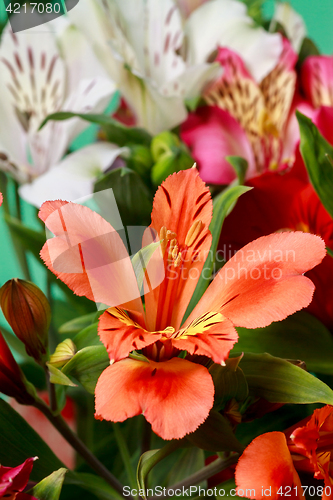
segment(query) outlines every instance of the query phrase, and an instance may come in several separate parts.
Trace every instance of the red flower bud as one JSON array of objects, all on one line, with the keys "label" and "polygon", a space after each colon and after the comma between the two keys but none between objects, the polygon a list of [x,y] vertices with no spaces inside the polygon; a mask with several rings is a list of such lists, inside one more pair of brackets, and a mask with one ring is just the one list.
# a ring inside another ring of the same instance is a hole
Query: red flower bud
[{"label": "red flower bud", "polygon": [[19,279],[13,279],[5,283],[0,290],[0,304],[5,317],[15,334],[24,344],[28,355],[32,356],[37,362],[42,363],[45,359],[47,353],[48,339],[48,332],[51,316],[51,312],[49,304],[44,294],[35,284]]},{"label": "red flower bud", "polygon": [[8,396],[14,397],[20,404],[25,404],[29,405],[33,404],[35,399],[33,396],[33,386],[27,382],[23,373],[14,358],[0,331],[0,392]]}]

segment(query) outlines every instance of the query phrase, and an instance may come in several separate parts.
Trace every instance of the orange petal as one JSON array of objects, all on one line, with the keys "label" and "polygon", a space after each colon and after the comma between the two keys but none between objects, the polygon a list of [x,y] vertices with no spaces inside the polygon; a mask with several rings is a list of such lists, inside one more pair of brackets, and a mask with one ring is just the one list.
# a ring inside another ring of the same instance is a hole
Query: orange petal
[{"label": "orange petal", "polygon": [[216,363],[222,363],[227,359],[230,351],[239,337],[232,323],[228,320],[218,313],[206,313],[189,324],[184,328],[180,330],[172,340],[173,346],[180,350],[185,350],[192,354],[209,356]]},{"label": "orange petal", "polygon": [[112,306],[126,304],[127,308],[142,312],[142,305],[134,271],[126,249],[120,237],[113,227],[99,215],[86,207],[72,203],[58,202],[45,202],[42,207],[40,216],[45,219],[46,226],[54,233],[56,237],[48,240],[41,251],[41,256],[48,268],[79,296],[83,295],[92,300]]},{"label": "orange petal", "polygon": [[298,232],[285,232],[262,237],[245,246],[231,258],[218,274],[190,316],[189,321],[207,311],[218,311],[231,320],[235,325],[250,328],[264,327],[275,321],[281,320],[308,305],[311,301],[314,289],[313,282],[301,275],[320,263],[326,253],[324,241],[319,237],[308,233]]},{"label": "orange petal", "polygon": [[[209,190],[201,179],[196,169],[191,169],[170,175],[158,189],[154,200],[151,226],[163,240],[161,233],[162,227],[176,234],[172,237],[178,242],[175,255],[181,253],[181,258],[177,266],[172,265],[175,260],[166,262],[166,277],[162,284],[150,293],[146,293],[146,305],[148,326],[150,330],[162,329],[171,325],[178,329],[199,278],[204,263],[211,245],[211,235],[208,228],[212,217],[212,202]],[[169,240],[165,237],[161,244],[166,246]],[[165,303],[169,304],[167,309]]]},{"label": "orange petal", "polygon": [[[256,437],[245,450],[240,458],[236,468],[235,478],[237,489],[237,495],[258,500],[263,500],[268,498],[278,500],[287,496],[291,499],[302,498],[302,490],[299,477],[294,467],[290,453],[286,443],[286,439],[284,434],[280,432],[272,432]],[[281,487],[280,494],[277,493]]]},{"label": "orange petal", "polygon": [[192,432],[206,419],[213,404],[214,394],[214,385],[206,367],[178,358],[174,358],[165,362],[139,361],[128,358],[120,361],[106,368],[98,380],[95,393],[96,399],[96,418],[117,422],[121,422],[130,417],[143,413],[147,421],[151,423],[153,431],[164,439],[179,439]]},{"label": "orange petal", "polygon": [[118,308],[111,308],[103,313],[99,320],[98,332],[101,340],[106,348],[112,361],[117,361],[127,357],[130,352],[134,350],[139,350],[154,343],[162,337],[161,332],[149,332],[143,328],[129,317],[124,311]]}]

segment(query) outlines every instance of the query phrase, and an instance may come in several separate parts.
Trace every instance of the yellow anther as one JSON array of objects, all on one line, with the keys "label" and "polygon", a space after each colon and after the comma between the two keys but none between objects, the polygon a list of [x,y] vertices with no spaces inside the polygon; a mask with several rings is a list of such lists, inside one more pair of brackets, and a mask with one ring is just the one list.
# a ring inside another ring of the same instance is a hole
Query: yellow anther
[{"label": "yellow anther", "polygon": [[197,220],[199,221],[194,222],[188,232],[185,240],[185,244],[188,248],[189,247],[193,244],[200,233],[202,229],[203,225],[201,220]]},{"label": "yellow anther", "polygon": [[172,258],[175,260],[177,258],[178,254],[178,245],[175,245],[175,246],[172,251]]},{"label": "yellow anther", "polygon": [[178,267],[181,263],[182,259],[181,252],[179,252],[177,257],[174,262],[174,267]]}]

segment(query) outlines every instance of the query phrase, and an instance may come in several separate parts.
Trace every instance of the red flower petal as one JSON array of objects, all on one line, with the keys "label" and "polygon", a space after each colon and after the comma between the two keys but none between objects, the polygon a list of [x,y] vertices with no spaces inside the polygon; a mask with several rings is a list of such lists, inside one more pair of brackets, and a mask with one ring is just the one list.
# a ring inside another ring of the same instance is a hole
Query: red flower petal
[{"label": "red flower petal", "polygon": [[96,418],[119,422],[123,421],[130,417],[143,413],[147,421],[151,423],[153,431],[164,439],[179,439],[192,432],[206,419],[213,404],[214,394],[214,385],[206,367],[178,358],[174,358],[165,362],[147,362],[130,359],[121,360],[104,370],[97,383],[95,394],[96,398]]},{"label": "red flower petal", "polygon": [[112,361],[118,361],[121,359],[126,358],[131,351],[135,350],[139,350],[154,343],[161,338],[162,334],[158,332],[149,332],[143,328],[129,317],[127,316],[125,312],[117,308],[115,308],[106,310],[100,317],[98,331],[100,338],[107,350]]},{"label": "red flower petal", "polygon": [[[288,493],[291,495],[287,498],[302,498],[302,490],[299,477],[294,467],[284,434],[280,432],[272,432],[256,437],[245,450],[238,462],[235,475],[237,488],[237,495],[258,500],[269,498],[273,500],[282,498]],[[282,494],[277,493],[280,487]],[[295,487],[297,487],[297,494],[295,488]]]},{"label": "red flower petal", "polygon": [[181,138],[190,148],[193,156],[198,164],[201,178],[206,182],[216,184],[228,184],[234,180],[236,176],[234,169],[226,159],[226,156],[232,155],[244,157],[249,162],[248,178],[256,174],[254,158],[251,146],[245,132],[241,126],[230,113],[217,107],[209,106],[198,108],[195,113],[190,114],[184,123],[181,128]]},{"label": "red flower petal", "polygon": [[85,296],[91,300],[104,303],[110,306],[125,304],[127,308],[142,312],[142,306],[139,292],[133,268],[126,249],[120,237],[113,227],[99,215],[86,207],[72,203],[52,202],[45,202],[42,208],[42,216],[45,220],[46,225],[57,237],[48,240],[41,251],[41,256],[48,268],[78,295]]},{"label": "red flower petal", "polygon": [[238,339],[238,335],[232,323],[220,314],[214,313],[207,313],[191,322],[177,334],[177,338],[172,338],[172,342],[173,346],[180,350],[187,350],[190,354],[203,355],[209,357],[216,363],[222,363],[227,359],[230,351]]},{"label": "red flower petal", "polygon": [[[175,258],[181,253],[180,261],[176,267],[174,264],[175,260],[167,259],[168,248],[165,253],[165,278],[161,284],[150,293],[145,293],[147,320],[147,326],[150,331],[163,330],[170,325],[178,329],[196,285],[211,245],[211,235],[208,228],[212,217],[212,202],[209,190],[200,178],[197,169],[190,169],[169,176],[158,189],[154,200],[151,227],[161,236],[161,229],[165,228],[175,234],[171,239],[177,242]],[[167,246],[170,240],[163,238],[162,246]]]},{"label": "red flower petal", "polygon": [[0,495],[3,496],[7,492],[21,492],[26,486],[28,482],[31,471],[32,471],[33,463],[37,458],[28,458],[25,462],[18,466],[13,468],[9,467],[0,466]]},{"label": "red flower petal", "polygon": [[236,325],[251,328],[268,326],[272,321],[279,321],[300,309],[309,305],[313,295],[314,287],[313,283],[302,274],[320,263],[326,253],[324,241],[317,236],[300,232],[287,232],[262,237],[250,243],[234,255],[220,271],[190,316],[190,321],[204,311],[219,311]]}]

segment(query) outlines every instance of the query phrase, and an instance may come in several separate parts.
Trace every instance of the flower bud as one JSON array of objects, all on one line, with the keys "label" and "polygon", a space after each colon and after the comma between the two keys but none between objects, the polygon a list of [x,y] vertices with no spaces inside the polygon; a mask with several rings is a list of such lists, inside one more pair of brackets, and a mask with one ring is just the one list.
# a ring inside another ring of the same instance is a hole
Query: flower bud
[{"label": "flower bud", "polygon": [[177,136],[171,132],[165,131],[154,137],[151,144],[151,151],[154,162],[151,173],[152,182],[156,185],[158,185],[166,179],[170,175],[181,170],[184,170],[192,167],[194,163],[193,159],[190,155],[185,144],[181,142]]},{"label": "flower bud", "polygon": [[0,331],[0,392],[8,396],[13,397],[21,404],[32,405],[34,402],[34,388],[26,379],[22,371],[16,362]]},{"label": "flower bud", "polygon": [[5,283],[0,290],[0,304],[5,317],[15,334],[25,345],[27,354],[33,357],[37,362],[42,363],[46,360],[48,341],[48,332],[51,316],[51,312],[49,304],[44,294],[35,284],[19,279],[13,279]]}]

